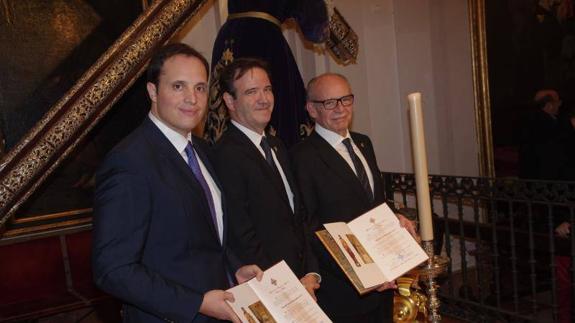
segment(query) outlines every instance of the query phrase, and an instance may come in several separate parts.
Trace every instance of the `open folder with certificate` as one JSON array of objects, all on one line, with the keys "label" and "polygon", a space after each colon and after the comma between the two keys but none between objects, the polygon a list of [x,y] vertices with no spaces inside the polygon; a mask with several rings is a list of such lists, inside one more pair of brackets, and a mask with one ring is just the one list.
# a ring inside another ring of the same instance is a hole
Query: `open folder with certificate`
[{"label": "open folder with certificate", "polygon": [[320,308],[285,262],[283,260],[265,271],[261,282],[254,279],[226,290],[234,295],[235,301],[228,303],[243,323],[299,323],[325,323],[332,322]]},{"label": "open folder with certificate", "polygon": [[427,255],[417,242],[406,229],[401,227],[398,218],[386,204],[382,204],[348,223],[341,222],[324,224],[325,230],[316,231],[316,234],[360,294],[364,294],[376,288],[383,283],[392,281],[428,259]]}]

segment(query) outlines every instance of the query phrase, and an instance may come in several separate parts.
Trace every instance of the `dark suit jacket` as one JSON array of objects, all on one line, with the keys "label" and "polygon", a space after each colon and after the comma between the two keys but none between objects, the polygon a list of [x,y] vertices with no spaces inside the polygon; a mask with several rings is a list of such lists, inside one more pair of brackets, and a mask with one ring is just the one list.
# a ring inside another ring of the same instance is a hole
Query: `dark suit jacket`
[{"label": "dark suit jacket", "polygon": [[529,179],[554,180],[562,180],[562,171],[567,159],[562,140],[564,127],[560,119],[555,118],[542,110],[538,109],[533,111],[529,111],[526,115],[522,125],[521,142],[519,153],[519,177]]},{"label": "dark suit jacket", "polygon": [[[308,138],[293,147],[291,153],[294,172],[312,227],[316,230],[324,229],[322,224],[333,222],[348,222],[376,206],[384,202],[383,184],[371,142],[367,136],[356,133],[351,133],[351,137],[364,156],[369,165],[374,181],[374,202],[370,201],[355,174],[346,162],[331,145],[314,131]],[[380,308],[388,312],[384,315],[388,319],[392,317],[392,291],[387,291],[383,293],[373,292],[362,297],[357,292],[339,267],[318,240],[315,236],[311,242],[319,261],[320,271],[323,281],[318,293],[318,302],[329,316],[353,315],[373,311],[380,305],[385,304]]]},{"label": "dark suit jacket", "polygon": [[228,129],[217,143],[214,156],[214,165],[223,185],[228,203],[230,230],[230,246],[242,261],[259,265],[262,269],[270,267],[283,259],[299,278],[308,272],[317,270],[317,264],[311,255],[310,248],[306,248],[301,201],[292,174],[287,152],[280,140],[272,136],[266,136],[283,170],[294,195],[294,213],[290,206],[289,201],[281,180],[274,172],[258,149],[249,138],[230,122]]},{"label": "dark suit jacket", "polygon": [[[225,289],[229,286],[227,272],[234,273],[240,264],[229,252],[220,242],[202,189],[184,160],[169,141],[147,117],[142,124],[110,152],[97,174],[94,210],[93,268],[95,282],[100,288],[125,302],[124,322],[161,322],[165,321],[188,322],[209,322],[216,321],[198,313],[205,292],[214,289]],[[204,150],[200,148],[197,153],[215,179]],[[200,139],[194,137],[194,143],[202,145]]]}]

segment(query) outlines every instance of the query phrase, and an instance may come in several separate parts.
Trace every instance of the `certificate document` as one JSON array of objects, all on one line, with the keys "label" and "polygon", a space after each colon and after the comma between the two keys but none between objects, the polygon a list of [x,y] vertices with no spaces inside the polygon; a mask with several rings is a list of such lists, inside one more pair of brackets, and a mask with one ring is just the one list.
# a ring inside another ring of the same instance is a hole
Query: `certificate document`
[{"label": "certificate document", "polygon": [[360,294],[369,292],[385,282],[392,281],[428,259],[427,255],[417,242],[406,229],[402,228],[397,217],[386,204],[382,204],[348,223],[341,222],[324,224],[325,230],[318,231],[316,234],[354,285]]},{"label": "certificate document", "polygon": [[308,323],[325,323],[332,322],[317,304],[285,262],[282,261],[265,271],[261,282],[254,279],[227,290],[234,295],[235,301],[228,303],[241,320],[245,323]]}]

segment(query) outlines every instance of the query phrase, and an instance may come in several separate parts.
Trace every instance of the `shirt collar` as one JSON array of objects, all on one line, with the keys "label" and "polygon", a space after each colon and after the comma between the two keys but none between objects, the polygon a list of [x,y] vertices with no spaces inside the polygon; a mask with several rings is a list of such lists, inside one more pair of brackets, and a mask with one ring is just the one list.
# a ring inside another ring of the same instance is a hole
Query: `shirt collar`
[{"label": "shirt collar", "polygon": [[148,115],[150,119],[160,130],[163,133],[176,149],[180,153],[184,151],[188,143],[188,141],[192,143],[192,138],[191,133],[192,132],[188,133],[186,137],[183,136],[179,133],[169,127],[162,121],[154,115],[150,111]]},{"label": "shirt collar", "polygon": [[350,138],[350,134],[349,131],[346,131],[346,136],[342,136],[337,133],[327,129],[316,123],[315,127],[315,131],[334,148],[341,143],[344,139],[349,138]]},{"label": "shirt collar", "polygon": [[235,126],[250,139],[256,147],[260,147],[260,145],[261,141],[264,136],[264,135],[259,134],[252,130],[248,128],[233,120],[231,120],[232,124]]}]

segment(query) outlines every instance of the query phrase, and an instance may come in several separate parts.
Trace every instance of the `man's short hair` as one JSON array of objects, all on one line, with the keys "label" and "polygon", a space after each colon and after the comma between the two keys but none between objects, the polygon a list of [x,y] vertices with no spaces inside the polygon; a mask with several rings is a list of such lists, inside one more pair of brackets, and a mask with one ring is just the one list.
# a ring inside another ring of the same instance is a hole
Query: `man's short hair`
[{"label": "man's short hair", "polygon": [[552,95],[548,94],[549,95],[545,95],[542,97],[537,98],[534,102],[536,108],[540,110],[541,109],[542,109],[549,103],[554,101],[554,99]]},{"label": "man's short hair", "polygon": [[265,71],[271,82],[271,75],[267,61],[257,58],[244,58],[238,58],[225,67],[220,75],[219,81],[220,83],[221,93],[228,93],[234,98],[236,98],[236,90],[233,85],[234,81],[240,78],[245,75],[245,73],[254,68],[259,68]]},{"label": "man's short hair", "polygon": [[182,43],[172,43],[162,47],[156,51],[152,57],[148,66],[147,73],[147,81],[154,84],[158,86],[159,77],[163,66],[166,60],[177,55],[183,55],[189,57],[194,57],[200,60],[204,66],[206,71],[206,75],[209,75],[209,64],[205,57],[196,50],[186,44]]},{"label": "man's short hair", "polygon": [[543,89],[538,91],[537,91],[534,96],[533,103],[535,108],[539,109],[543,109],[548,103],[553,102],[559,99],[559,95],[557,91],[553,89]]},{"label": "man's short hair", "polygon": [[338,73],[333,73],[329,72],[317,76],[313,78],[307,83],[306,90],[306,98],[309,102],[309,100],[313,100],[313,98],[311,98],[311,93],[316,83],[322,78],[326,76],[335,76],[340,78],[346,82],[349,86],[349,82],[347,78],[343,75]]}]

